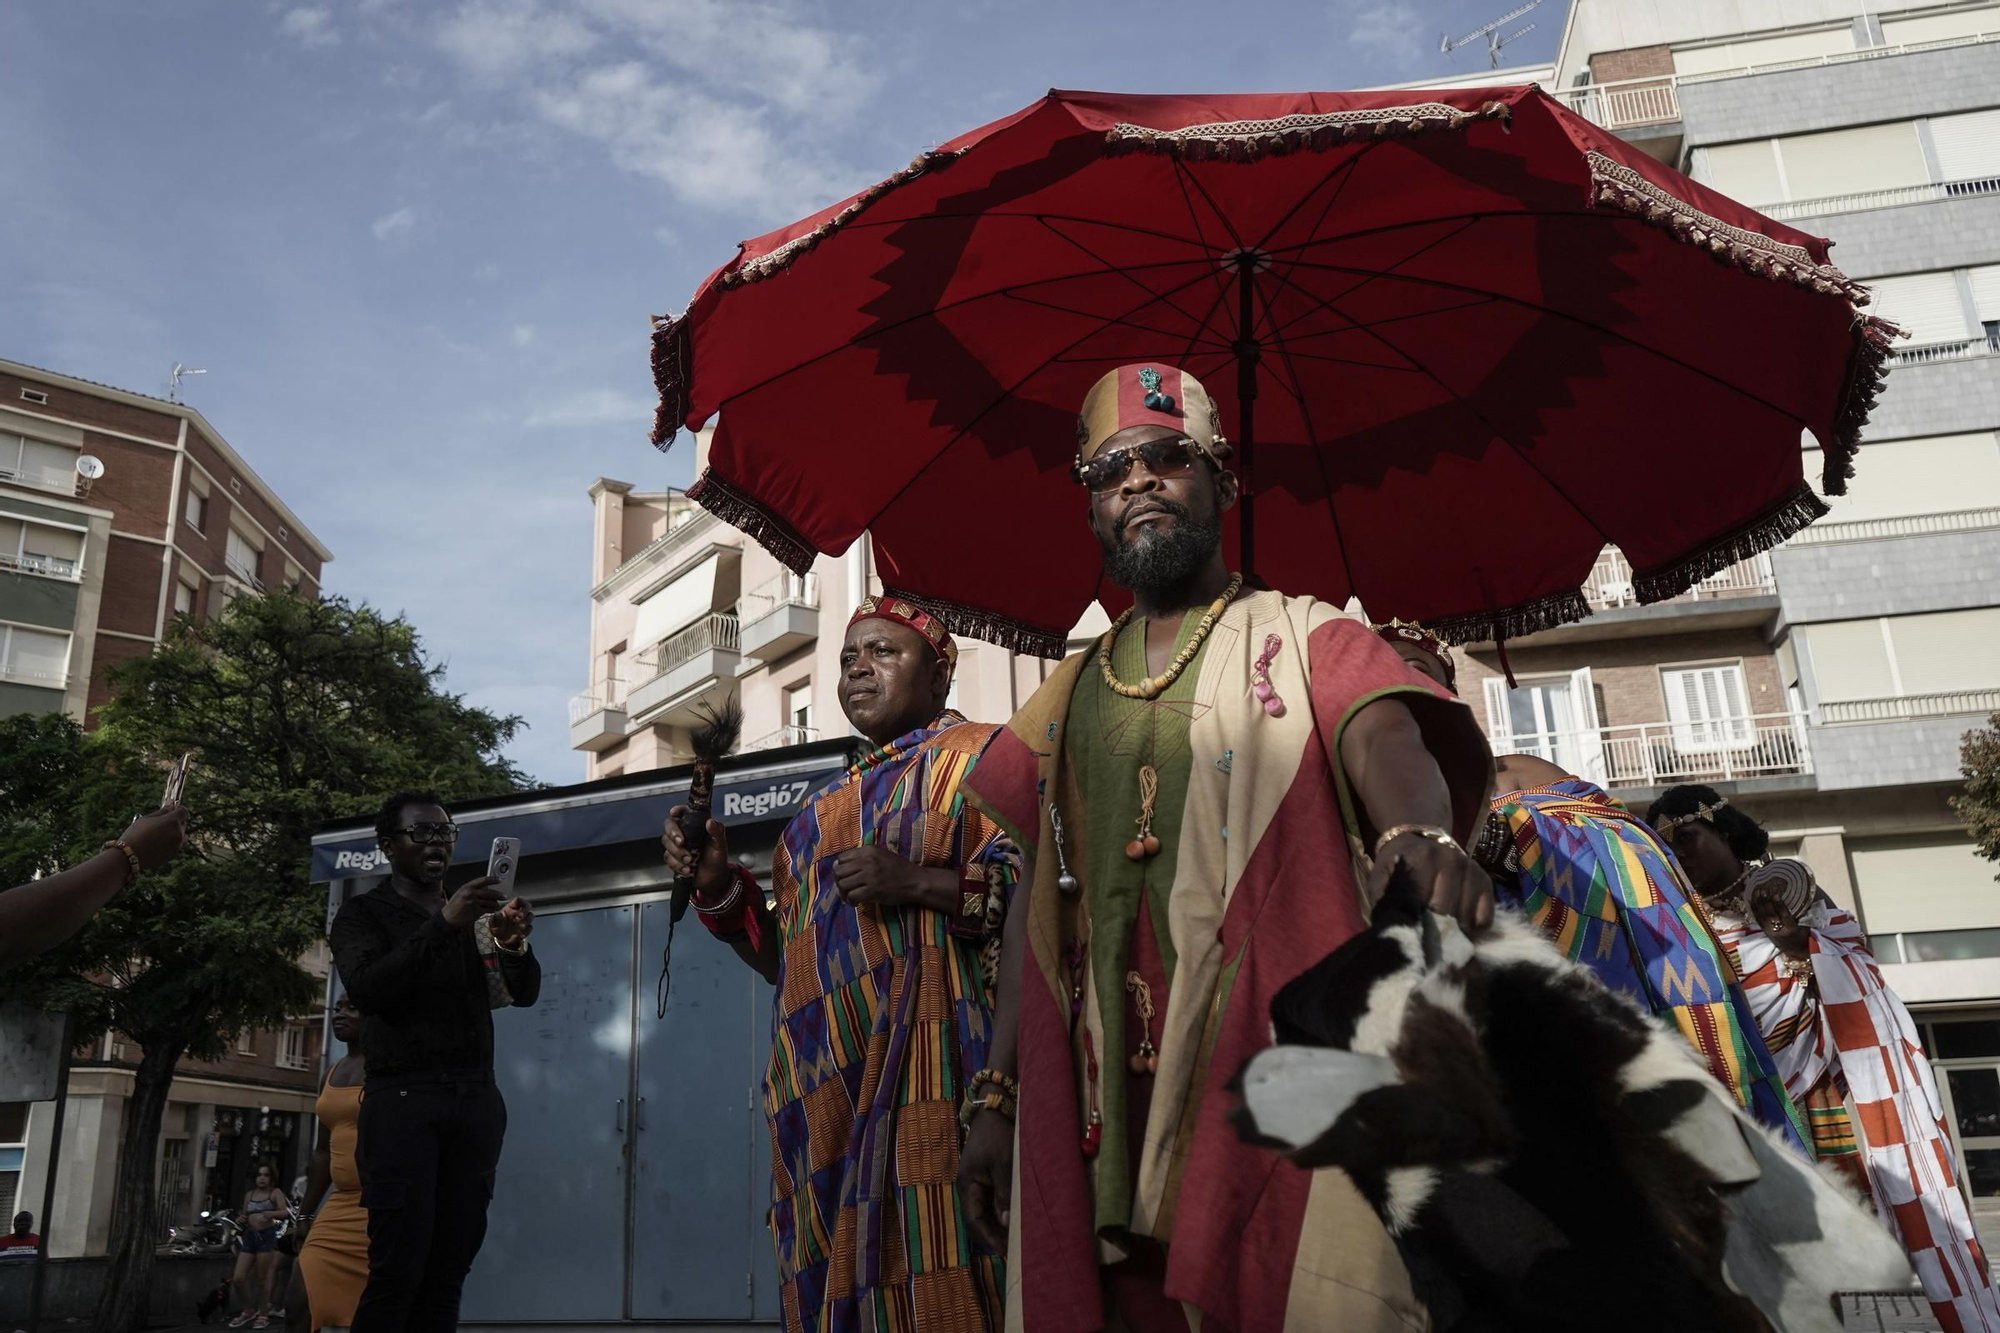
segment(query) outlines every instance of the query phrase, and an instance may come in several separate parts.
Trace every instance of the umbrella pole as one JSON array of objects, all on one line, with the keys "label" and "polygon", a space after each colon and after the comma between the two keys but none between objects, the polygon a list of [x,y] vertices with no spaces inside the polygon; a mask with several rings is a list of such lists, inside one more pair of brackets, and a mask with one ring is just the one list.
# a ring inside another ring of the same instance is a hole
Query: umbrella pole
[{"label": "umbrella pole", "polygon": [[1239,317],[1238,336],[1233,345],[1238,367],[1237,392],[1239,407],[1239,474],[1242,486],[1240,505],[1240,567],[1246,581],[1254,581],[1254,491],[1252,461],[1255,437],[1254,406],[1257,395],[1257,371],[1261,350],[1253,335],[1254,321],[1253,282],[1260,254],[1247,249],[1237,255],[1236,264],[1239,274]]}]

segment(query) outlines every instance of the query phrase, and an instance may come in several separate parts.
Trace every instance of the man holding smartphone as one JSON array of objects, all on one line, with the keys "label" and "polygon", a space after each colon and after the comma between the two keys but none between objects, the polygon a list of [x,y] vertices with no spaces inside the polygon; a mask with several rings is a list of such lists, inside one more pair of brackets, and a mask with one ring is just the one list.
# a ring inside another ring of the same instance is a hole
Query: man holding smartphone
[{"label": "man holding smartphone", "polygon": [[493,1033],[488,984],[472,926],[485,917],[512,1004],[529,1008],[539,999],[540,966],[528,943],[533,911],[520,897],[505,901],[491,877],[476,878],[447,896],[443,889],[458,831],[439,799],[430,793],[400,793],[384,803],[377,820],[378,845],[390,862],[390,879],[344,904],[334,922],[330,942],[343,985],[362,1017],[363,1044],[369,1053],[355,1154],[368,1218],[370,1278],[351,1326],[353,1333],[425,1333],[455,1329],[463,1283],[480,1247],[505,1129],[506,1109],[493,1077]]}]

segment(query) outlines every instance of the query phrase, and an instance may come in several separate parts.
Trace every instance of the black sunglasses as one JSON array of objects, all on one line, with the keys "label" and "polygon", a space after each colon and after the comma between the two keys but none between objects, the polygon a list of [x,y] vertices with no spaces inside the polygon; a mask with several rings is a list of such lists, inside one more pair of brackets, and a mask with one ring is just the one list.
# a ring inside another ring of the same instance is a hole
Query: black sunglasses
[{"label": "black sunglasses", "polygon": [[406,835],[414,845],[429,845],[435,843],[455,843],[460,831],[455,824],[448,822],[420,822],[395,830],[399,834]]},{"label": "black sunglasses", "polygon": [[1179,477],[1189,472],[1198,460],[1206,461],[1208,456],[1190,437],[1165,437],[1100,455],[1072,467],[1073,478],[1084,485],[1095,495],[1110,492],[1122,484],[1136,463],[1142,462],[1155,477],[1165,480]]}]

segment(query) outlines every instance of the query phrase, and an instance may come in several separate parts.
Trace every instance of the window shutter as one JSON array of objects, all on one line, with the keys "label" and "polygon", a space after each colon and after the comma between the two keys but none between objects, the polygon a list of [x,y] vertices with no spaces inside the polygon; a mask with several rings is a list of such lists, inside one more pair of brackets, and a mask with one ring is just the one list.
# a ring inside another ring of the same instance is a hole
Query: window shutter
[{"label": "window shutter", "polygon": [[1971,336],[1955,274],[1947,271],[1883,278],[1870,283],[1875,299],[1872,309],[1876,314],[1901,326],[1910,336],[1907,346],[1963,340]]},{"label": "window shutter", "polygon": [[2000,176],[2000,109],[1930,118],[1932,137],[1943,179],[1948,182]]}]

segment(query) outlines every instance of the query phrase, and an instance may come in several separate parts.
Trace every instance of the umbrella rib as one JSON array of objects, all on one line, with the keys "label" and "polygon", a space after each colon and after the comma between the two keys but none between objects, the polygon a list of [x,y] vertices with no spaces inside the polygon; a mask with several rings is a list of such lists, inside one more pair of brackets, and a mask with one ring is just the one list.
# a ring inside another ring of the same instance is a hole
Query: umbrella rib
[{"label": "umbrella rib", "polygon": [[[1085,341],[1103,331],[1113,321],[1107,320],[1097,328],[1090,330],[1038,363],[957,428],[948,439],[941,443],[921,466],[913,470],[907,480],[881,503],[863,527],[868,530],[954,445],[970,432],[985,415],[1020,391],[1027,383]],[[1202,279],[1198,274],[1185,285],[1190,286]]]},{"label": "umbrella rib", "polygon": [[[1462,235],[1476,225],[1476,220],[1468,219],[1452,230],[1436,237],[1384,268],[1365,271],[1362,280],[1345,289],[1338,296],[1326,298],[1322,308],[1331,310],[1348,321],[1350,326],[1358,326],[1351,316],[1332,303],[1337,300],[1344,300],[1380,278],[1389,277],[1404,278],[1397,271],[1401,266]],[[1290,277],[1308,262],[1303,259],[1294,259],[1289,265],[1287,274],[1277,280],[1298,292],[1309,301],[1315,298],[1295,286]],[[1315,312],[1308,312],[1280,328],[1273,319],[1272,336],[1281,340],[1287,331]],[[1314,264],[1314,268],[1323,270],[1325,266]]]},{"label": "umbrella rib", "polygon": [[[1098,263],[1104,272],[1124,279],[1153,298],[1149,304],[1162,302],[1185,319],[1196,318],[1166,297],[1155,293],[1136,277],[1130,267],[1115,264],[1097,253],[1081,241],[1065,233],[1049,219],[1043,219],[1044,228]],[[1146,330],[1150,332],[1165,332],[1158,330]]]},{"label": "umbrella rib", "polygon": [[[1095,312],[1075,309],[1037,298],[1010,292],[1006,294],[1010,299],[1039,308],[1088,319],[1092,318],[1105,319],[1098,332],[1110,327],[1121,327],[1165,338],[1177,338],[1182,335],[1169,330],[1142,325],[1124,316],[1105,318]],[[1212,337],[1209,342],[1212,347],[1226,350],[1230,344]],[[1189,341],[1191,350],[1198,339]],[[1137,309],[1144,309],[1153,302],[1148,302]]]},{"label": "umbrella rib", "polygon": [[1559,498],[1596,532],[1606,545],[1614,544],[1606,529],[1573,497],[1550,477],[1520,446],[1496,428],[1471,400],[1457,393],[1425,365],[1375,329],[1362,329],[1363,334],[1375,339],[1392,352],[1417,366],[1421,373],[1484,427],[1492,437],[1501,441]]},{"label": "umbrella rib", "polygon": [[[1209,243],[1189,188],[1191,182],[1185,161],[1173,157],[1172,162],[1174,179],[1189,213],[1189,219],[1201,244],[1212,251],[1216,248]],[[1222,275],[1222,266],[1218,263],[1212,271],[1216,289],[1215,299],[1210,304],[1202,319],[1201,327],[1206,328],[1228,298],[1228,286]],[[1182,359],[1191,358],[1195,352],[1192,338],[1182,353]],[[1218,212],[1217,217],[1227,226],[1229,220]],[[1204,190],[1203,195],[1213,209],[1213,201]]]}]

